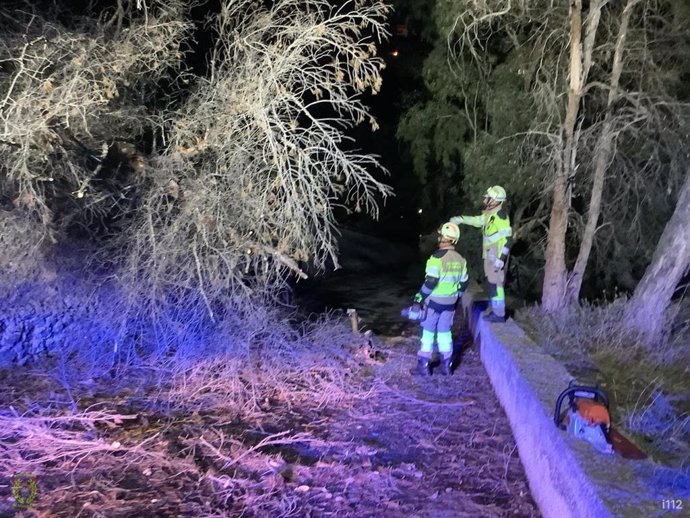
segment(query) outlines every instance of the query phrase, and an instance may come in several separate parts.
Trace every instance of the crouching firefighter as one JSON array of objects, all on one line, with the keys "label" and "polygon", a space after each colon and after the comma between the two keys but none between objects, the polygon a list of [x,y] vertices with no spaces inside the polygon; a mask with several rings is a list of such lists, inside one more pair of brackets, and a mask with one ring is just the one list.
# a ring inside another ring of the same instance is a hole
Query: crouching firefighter
[{"label": "crouching firefighter", "polygon": [[433,351],[434,340],[436,341],[441,359],[441,371],[443,375],[451,375],[452,339],[451,329],[457,304],[469,284],[466,261],[454,248],[459,238],[460,233],[458,225],[449,222],[442,225],[439,231],[439,249],[426,261],[425,280],[419,292],[414,296],[414,304],[419,311],[423,305],[426,313],[422,321],[421,344],[417,359],[417,365],[410,373],[417,375],[430,375],[429,366]]},{"label": "crouching firefighter", "polygon": [[502,206],[507,197],[505,189],[500,186],[492,186],[484,193],[484,207],[481,215],[475,216],[458,216],[450,218],[451,223],[462,224],[482,228],[483,238],[482,255],[487,283],[487,289],[490,300],[490,308],[483,318],[491,322],[505,322],[505,293],[504,288],[506,273],[506,266],[513,240],[511,226],[508,214]]}]

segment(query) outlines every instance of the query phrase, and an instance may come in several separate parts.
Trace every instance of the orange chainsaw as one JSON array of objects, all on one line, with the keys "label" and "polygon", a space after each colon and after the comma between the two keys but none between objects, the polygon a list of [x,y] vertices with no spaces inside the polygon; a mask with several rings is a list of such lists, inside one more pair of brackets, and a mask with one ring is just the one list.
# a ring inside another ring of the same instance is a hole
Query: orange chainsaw
[{"label": "orange chainsaw", "polygon": [[[648,456],[628,439],[612,427],[609,409],[609,400],[605,393],[598,387],[577,385],[573,379],[569,385],[558,397],[554,413],[554,423],[559,429],[566,430],[573,436],[588,441],[601,453],[610,454],[615,452],[628,459],[643,459]],[[568,398],[568,409],[562,411],[563,402]]]}]

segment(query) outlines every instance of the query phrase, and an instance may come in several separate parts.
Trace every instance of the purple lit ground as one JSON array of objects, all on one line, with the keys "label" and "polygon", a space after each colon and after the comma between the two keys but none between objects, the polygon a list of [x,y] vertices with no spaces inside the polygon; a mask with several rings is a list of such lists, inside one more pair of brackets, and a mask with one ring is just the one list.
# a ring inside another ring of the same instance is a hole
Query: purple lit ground
[{"label": "purple lit ground", "polygon": [[[541,516],[530,494],[525,475],[508,422],[495,396],[479,358],[478,350],[463,333],[456,341],[456,372],[449,378],[437,375],[427,378],[410,377],[407,370],[413,365],[417,344],[415,338],[403,337],[389,339],[382,350],[387,359],[376,370],[379,395],[354,409],[350,420],[331,425],[331,436],[351,441],[354,445],[354,458],[362,462],[363,475],[371,481],[385,484],[390,476],[396,482],[388,493],[389,500],[378,507],[384,517],[486,517],[501,516],[532,517]],[[352,516],[368,516],[365,506]],[[366,499],[366,492],[359,497]]]},{"label": "purple lit ground", "polygon": [[[200,364],[174,373],[141,371],[119,385],[88,381],[71,388],[79,409],[73,414],[65,406],[66,393],[55,380],[21,369],[0,371],[0,397],[4,403],[0,416],[0,466],[4,470],[34,472],[40,489],[33,510],[23,516],[96,517],[250,516],[427,517],[535,517],[540,515],[532,499],[509,426],[491,388],[474,346],[461,337],[464,350],[455,376],[414,379],[406,372],[414,362],[416,328],[409,326],[398,336],[378,341],[378,361],[369,356],[374,350],[333,326],[312,349],[301,357],[302,367],[282,366],[257,357],[247,362],[220,361]],[[8,477],[0,477],[0,516],[14,516]],[[9,405],[33,418],[17,418]],[[153,391],[148,381],[160,386]]]}]

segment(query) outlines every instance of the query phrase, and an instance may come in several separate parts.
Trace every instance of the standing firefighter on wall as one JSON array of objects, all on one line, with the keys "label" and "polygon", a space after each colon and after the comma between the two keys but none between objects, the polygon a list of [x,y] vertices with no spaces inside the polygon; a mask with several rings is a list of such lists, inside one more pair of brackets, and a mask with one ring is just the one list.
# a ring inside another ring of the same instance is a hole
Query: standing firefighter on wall
[{"label": "standing firefighter on wall", "polygon": [[483,246],[482,255],[484,263],[484,270],[488,286],[488,293],[491,303],[490,310],[484,315],[484,319],[493,322],[505,322],[505,293],[504,289],[505,277],[505,270],[512,241],[512,231],[508,215],[503,206],[507,196],[504,188],[500,186],[492,186],[484,193],[484,209],[480,216],[457,216],[450,219],[451,223],[460,224],[483,228]]},{"label": "standing firefighter on wall", "polygon": [[439,249],[427,260],[425,272],[426,278],[419,292],[413,299],[417,310],[424,306],[426,313],[421,323],[422,329],[421,342],[416,369],[412,369],[412,374],[423,375],[430,374],[429,366],[433,350],[434,341],[436,341],[441,358],[441,371],[443,375],[451,375],[452,339],[451,329],[457,304],[469,284],[466,261],[454,248],[459,238],[460,233],[458,225],[449,222],[444,224],[439,231]]}]

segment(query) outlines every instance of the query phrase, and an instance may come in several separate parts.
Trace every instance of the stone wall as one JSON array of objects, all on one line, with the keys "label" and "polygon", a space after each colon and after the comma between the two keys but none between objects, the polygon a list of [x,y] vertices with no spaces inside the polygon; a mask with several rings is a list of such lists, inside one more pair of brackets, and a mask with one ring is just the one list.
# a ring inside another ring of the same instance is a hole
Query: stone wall
[{"label": "stone wall", "polygon": [[473,288],[463,297],[463,307],[474,338],[480,349],[480,355],[496,394],[509,419],[534,498],[545,518],[566,518],[651,517],[672,516],[673,512],[661,507],[664,500],[683,499],[686,506],[690,504],[689,495],[683,495],[669,475],[670,469],[649,460],[628,460],[616,455],[599,454],[589,443],[575,438],[554,426],[553,415],[556,399],[573,378],[562,365],[544,351],[512,320],[505,323],[491,324],[481,319],[480,310],[487,305],[481,290]]}]

